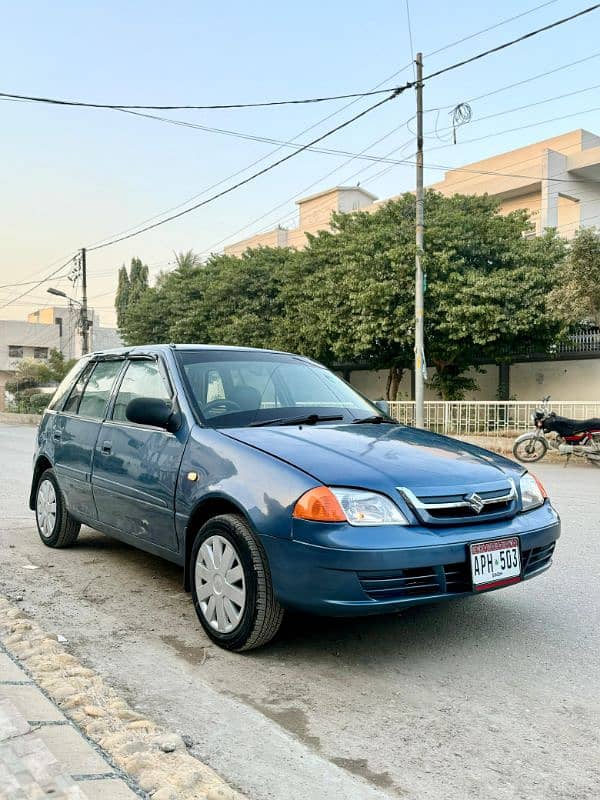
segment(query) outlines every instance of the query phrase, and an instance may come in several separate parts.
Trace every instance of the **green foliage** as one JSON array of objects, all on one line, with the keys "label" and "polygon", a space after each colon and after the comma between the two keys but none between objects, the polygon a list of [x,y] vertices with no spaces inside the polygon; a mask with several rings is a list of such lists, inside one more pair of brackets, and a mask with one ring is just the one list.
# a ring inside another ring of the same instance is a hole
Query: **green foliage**
[{"label": "green foliage", "polygon": [[51,387],[59,384],[75,363],[76,359],[66,361],[62,353],[56,350],[51,350],[47,361],[39,361],[25,360],[20,362],[14,378],[6,383],[6,389],[13,397],[12,405],[15,410],[25,413],[41,413],[47,406],[52,396],[52,392],[39,392],[39,386]]},{"label": "green foliage", "polygon": [[130,282],[127,270],[124,264],[119,270],[118,277],[118,285],[115,300],[115,305],[118,329],[122,329],[125,323],[125,319],[129,301],[129,296]]},{"label": "green foliage", "polygon": [[115,305],[118,329],[122,332],[126,329],[128,311],[137,305],[148,289],[149,269],[139,258],[134,257],[131,261],[129,274],[124,264],[120,269],[118,275],[118,285],[115,300]]},{"label": "green foliage", "polygon": [[[358,364],[375,369],[389,368],[388,397],[395,398],[403,371],[413,365],[415,197],[409,192],[371,212],[334,215],[331,229],[310,237],[304,251],[263,247],[245,252],[240,258],[217,254],[203,264],[193,252],[178,254],[176,270],[160,276],[154,288],[145,288],[133,304],[131,293],[121,329],[129,344],[164,341],[217,343],[278,348],[304,353],[329,365]],[[561,324],[549,310],[547,296],[565,254],[565,244],[554,232],[533,240],[523,235],[532,229],[524,210],[501,216],[496,201],[486,196],[455,196],[450,199],[432,191],[426,193],[426,228],[424,262],[427,275],[425,307],[427,358],[436,369],[432,384],[442,397],[459,399],[477,384],[464,374],[477,363],[507,360],[524,342],[543,350],[556,336]]]},{"label": "green foliage", "polygon": [[594,228],[583,228],[578,231],[572,241],[567,259],[556,276],[556,286],[550,295],[550,302],[566,327],[589,320],[600,322],[600,231]]}]

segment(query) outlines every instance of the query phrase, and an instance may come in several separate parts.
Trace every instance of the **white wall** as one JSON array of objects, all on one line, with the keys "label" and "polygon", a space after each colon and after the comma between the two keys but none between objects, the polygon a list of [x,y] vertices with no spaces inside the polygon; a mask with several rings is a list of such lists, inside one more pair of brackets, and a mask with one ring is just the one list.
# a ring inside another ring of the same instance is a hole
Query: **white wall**
[{"label": "white wall", "polygon": [[[555,400],[600,400],[600,359],[587,359],[589,360],[537,362],[515,364],[510,366],[510,395],[512,399],[523,400],[537,400],[548,394]],[[388,370],[371,371],[367,370],[355,370],[350,373],[350,383],[371,399],[380,399],[385,397]],[[466,393],[465,400],[497,400],[499,369],[497,365],[485,365],[483,375],[472,370],[467,374],[479,384],[479,391]],[[411,399],[411,380],[409,372],[405,370],[398,395],[399,400]],[[435,400],[440,398],[427,386],[425,394],[425,400]],[[429,373],[431,378],[434,373],[432,368]]]},{"label": "white wall", "polygon": [[519,400],[536,400],[548,394],[555,400],[600,400],[600,359],[590,359],[586,360],[523,363],[510,366],[510,395]]},{"label": "white wall", "polygon": [[[385,398],[388,372],[387,370],[372,371],[368,370],[355,370],[350,373],[350,383],[361,392],[371,399],[380,399]],[[473,378],[480,387],[480,391],[466,393],[466,399],[492,400],[496,399],[498,384],[498,367],[494,365],[481,367],[486,371],[480,374],[473,370],[468,371],[468,376]],[[397,400],[411,400],[411,371],[405,370],[400,385]],[[425,400],[434,400],[439,399],[435,391],[426,386],[425,395]],[[433,377],[434,369],[430,368],[429,377]]]}]

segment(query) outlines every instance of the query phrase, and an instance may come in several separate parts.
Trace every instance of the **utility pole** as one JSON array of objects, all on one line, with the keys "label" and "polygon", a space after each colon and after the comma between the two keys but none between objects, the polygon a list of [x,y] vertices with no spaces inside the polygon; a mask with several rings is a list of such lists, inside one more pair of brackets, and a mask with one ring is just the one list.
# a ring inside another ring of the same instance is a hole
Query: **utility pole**
[{"label": "utility pole", "polygon": [[416,56],[416,112],[417,142],[416,165],[416,245],[415,268],[415,345],[414,350],[415,424],[419,429],[424,427],[424,280],[422,261],[424,241],[424,197],[423,174],[423,85],[422,80],[423,74],[422,53],[418,52]]},{"label": "utility pole", "polygon": [[89,323],[88,316],[87,293],[87,280],[86,257],[86,248],[81,248],[80,257],[82,281],[82,291],[81,316],[80,320],[82,341],[82,355],[89,353]]}]

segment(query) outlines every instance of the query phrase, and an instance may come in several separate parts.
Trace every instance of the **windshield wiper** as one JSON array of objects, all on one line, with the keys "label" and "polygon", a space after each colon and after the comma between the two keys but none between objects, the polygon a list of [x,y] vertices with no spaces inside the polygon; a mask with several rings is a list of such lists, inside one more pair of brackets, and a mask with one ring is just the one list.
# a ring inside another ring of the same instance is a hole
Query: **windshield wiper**
[{"label": "windshield wiper", "polygon": [[352,424],[361,424],[368,423],[379,424],[383,423],[394,424],[398,424],[395,420],[391,420],[386,418],[381,415],[374,415],[352,420]]},{"label": "windshield wiper", "polygon": [[311,414],[289,418],[278,418],[253,422],[249,424],[249,427],[270,426],[268,425],[279,426],[303,424],[313,425],[319,422],[338,421],[343,419],[343,415],[325,415]]}]

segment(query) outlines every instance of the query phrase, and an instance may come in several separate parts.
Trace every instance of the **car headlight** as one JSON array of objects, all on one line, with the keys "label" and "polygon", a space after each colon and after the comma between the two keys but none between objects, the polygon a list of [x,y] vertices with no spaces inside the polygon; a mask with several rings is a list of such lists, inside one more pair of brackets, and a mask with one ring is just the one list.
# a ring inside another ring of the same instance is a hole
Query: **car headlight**
[{"label": "car headlight", "polygon": [[408,520],[392,500],[385,496],[371,491],[339,488],[332,488],[321,486],[306,492],[296,503],[293,514],[295,518],[317,521],[330,522],[337,522],[344,521],[354,526],[409,525]]},{"label": "car headlight", "polygon": [[527,473],[520,478],[520,484],[522,503],[522,510],[527,511],[541,506],[548,497],[547,493],[542,483],[531,473]]}]

